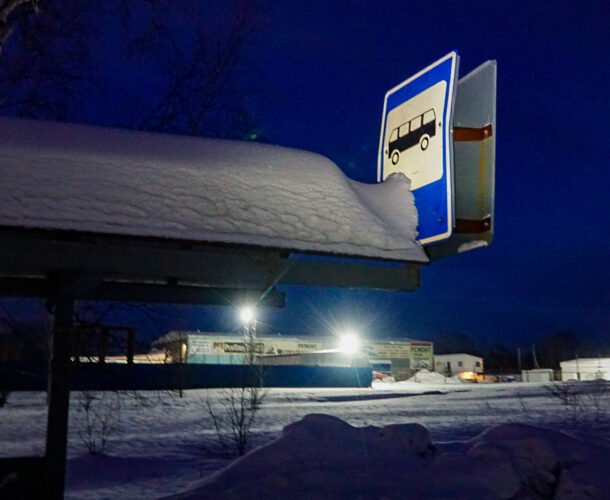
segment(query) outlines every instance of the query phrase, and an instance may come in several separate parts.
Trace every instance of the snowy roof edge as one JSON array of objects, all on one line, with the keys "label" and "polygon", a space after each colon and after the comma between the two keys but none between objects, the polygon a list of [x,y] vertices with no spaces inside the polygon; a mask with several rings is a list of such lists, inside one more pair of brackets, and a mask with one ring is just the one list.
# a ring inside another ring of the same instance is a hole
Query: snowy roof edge
[{"label": "snowy roof edge", "polygon": [[[416,262],[429,261],[416,239],[417,216],[407,179],[394,179],[381,185],[360,184],[345,177],[334,163],[322,156],[308,152],[263,144],[179,136],[60,123],[0,117],[0,171],[5,181],[4,189],[0,191],[0,226],[73,231],[122,236],[149,237],[216,244],[230,244],[350,257]],[[382,203],[387,198],[398,207]],[[395,214],[407,213],[404,218]]]}]

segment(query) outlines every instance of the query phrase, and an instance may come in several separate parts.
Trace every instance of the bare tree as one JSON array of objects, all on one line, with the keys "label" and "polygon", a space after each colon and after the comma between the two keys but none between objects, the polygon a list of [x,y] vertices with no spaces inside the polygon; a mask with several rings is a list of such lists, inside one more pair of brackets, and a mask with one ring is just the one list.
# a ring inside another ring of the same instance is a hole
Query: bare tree
[{"label": "bare tree", "polygon": [[[159,61],[165,68],[165,77],[157,98],[147,102],[140,101],[138,106],[135,127],[143,130],[160,131],[183,134],[228,137],[242,136],[254,126],[253,116],[247,110],[245,101],[250,89],[244,84],[245,78],[239,78],[244,67],[246,50],[253,40],[261,25],[260,6],[253,0],[235,0],[231,2],[203,2],[204,9],[194,3],[180,14],[196,21],[192,24],[196,26],[192,33],[177,33],[175,29],[171,29],[165,21],[170,18],[167,11],[163,15],[159,3],[150,3],[150,20],[145,30],[131,42],[131,53],[139,57],[151,56],[157,60],[160,54],[164,54],[164,60]],[[156,50],[160,44],[166,47],[165,51]]]},{"label": "bare tree", "polygon": [[30,10],[37,13],[39,5],[39,0],[0,0],[0,55],[1,55],[3,47],[13,31],[13,23],[15,16],[21,10],[32,9]]},{"label": "bare tree", "polygon": [[119,424],[121,412],[121,394],[118,392],[103,392],[81,391],[77,409],[76,420],[76,427],[78,436],[86,447],[89,453],[93,455],[104,452],[107,445],[109,436],[115,431]]},{"label": "bare tree", "polygon": [[90,41],[95,30],[90,21],[89,3],[84,0],[49,0],[41,4],[37,14],[30,10],[21,10],[13,22],[14,32],[10,42],[5,46],[0,67],[0,104],[5,113],[17,116],[44,119],[67,120],[72,119],[75,111],[82,107],[84,96],[97,90],[96,81],[91,75]]},{"label": "bare tree", "polygon": [[[110,0],[106,2],[90,2],[86,0],[44,0],[35,14],[33,9],[14,9],[5,25],[13,34],[3,52],[0,67],[0,107],[8,114],[25,117],[110,124],[145,130],[184,134],[242,138],[253,127],[253,115],[248,110],[247,99],[252,90],[247,73],[246,56],[261,25],[260,0],[184,0],[178,7],[170,0]],[[121,93],[112,92],[110,82],[117,81],[117,72],[125,76],[120,83]],[[38,0],[30,0],[29,4],[38,6]]]},{"label": "bare tree", "polygon": [[255,346],[252,336],[244,339],[244,361],[240,384],[236,387],[221,389],[217,392],[217,399],[213,400],[208,396],[203,405],[204,414],[208,417],[214,428],[221,454],[226,457],[236,454],[240,456],[246,453],[250,438],[252,428],[267,393],[264,387],[265,377],[265,368],[260,357],[256,355]]},{"label": "bare tree", "polygon": [[246,453],[252,428],[259,410],[264,400],[266,393],[263,388],[254,384],[242,384],[242,386],[235,388],[220,389],[218,393],[218,400],[205,399],[203,407],[204,413],[212,422],[221,454],[226,457],[237,455],[241,456]]},{"label": "bare tree", "polygon": [[570,412],[572,422],[576,422],[580,418],[585,419],[589,418],[597,422],[602,422],[606,420],[609,412],[610,390],[610,383],[602,379],[587,381],[568,381],[558,382],[545,386],[549,395],[560,401],[566,411]]},{"label": "bare tree", "polygon": [[[109,302],[79,301],[75,313],[75,323],[79,328],[80,337],[78,346],[80,355],[92,357],[96,357],[100,354],[101,342],[105,342],[108,349],[119,355],[128,355],[128,346],[126,334],[129,329],[153,332],[158,336],[166,332],[169,324],[175,323],[179,318],[179,310],[174,307],[170,309],[144,303],[126,302]],[[140,350],[149,348],[149,344],[145,342],[140,342],[136,340],[134,348]],[[124,324],[128,317],[128,325]]]},{"label": "bare tree", "polygon": [[[44,362],[48,357],[49,347],[48,343],[51,327],[49,317],[43,316],[42,308],[38,309],[31,304],[21,300],[6,300],[0,300],[0,362]],[[30,320],[23,320],[26,316]]]},{"label": "bare tree", "polygon": [[[127,126],[144,130],[223,137],[244,137],[253,127],[253,115],[248,110],[247,100],[252,87],[244,76],[248,69],[246,56],[261,25],[261,0],[185,0],[178,6],[172,0],[108,0],[103,3],[85,0],[0,0],[0,112],[13,116]],[[128,310],[130,315],[135,311],[150,323],[163,314],[162,309],[144,305],[102,305],[97,305],[96,318],[91,316],[92,307],[85,305],[78,310],[80,325],[101,323],[102,319]],[[106,95],[106,85],[118,72],[129,74],[134,94],[122,99]],[[94,108],[99,100],[107,103],[120,123],[99,122]],[[91,103],[89,116],[84,104]],[[141,92],[142,87],[151,88],[150,92]],[[144,78],[153,74],[154,82]]]}]

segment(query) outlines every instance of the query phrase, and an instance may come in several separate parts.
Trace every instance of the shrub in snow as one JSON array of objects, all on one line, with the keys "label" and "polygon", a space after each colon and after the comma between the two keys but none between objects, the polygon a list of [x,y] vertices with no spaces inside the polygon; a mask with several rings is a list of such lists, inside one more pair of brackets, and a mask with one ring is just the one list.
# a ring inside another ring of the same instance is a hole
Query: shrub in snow
[{"label": "shrub in snow", "polygon": [[581,418],[585,419],[591,417],[597,422],[605,421],[607,419],[610,405],[610,382],[602,379],[597,380],[581,382],[573,380],[554,383],[546,386],[548,393],[555,398],[560,401],[565,410],[570,413],[572,421],[575,422]]},{"label": "shrub in snow", "polygon": [[586,383],[589,388],[589,391],[584,391],[582,395],[584,408],[593,413],[595,422],[606,422],[610,414],[610,382],[604,379],[599,379]]},{"label": "shrub in snow", "polygon": [[106,447],[108,438],[116,428],[119,422],[121,406],[120,392],[102,392],[82,391],[79,398],[75,423],[78,435],[90,454],[104,453]]},{"label": "shrub in snow", "polygon": [[238,455],[244,455],[247,449],[252,427],[256,419],[256,415],[262,404],[265,394],[263,389],[259,387],[239,387],[220,390],[218,401],[213,402],[208,398],[203,405],[204,413],[209,419],[213,425],[221,455],[227,457]]},{"label": "shrub in snow", "polygon": [[7,403],[10,392],[9,390],[2,386],[0,381],[0,408],[4,406]]},{"label": "shrub in snow", "polygon": [[203,402],[203,409],[204,413],[212,423],[220,450],[221,454],[226,457],[245,454],[256,417],[265,397],[267,391],[263,388],[264,380],[264,366],[258,364],[252,349],[247,357],[248,365],[240,386],[220,390],[215,393],[219,396],[215,402],[209,398]]}]

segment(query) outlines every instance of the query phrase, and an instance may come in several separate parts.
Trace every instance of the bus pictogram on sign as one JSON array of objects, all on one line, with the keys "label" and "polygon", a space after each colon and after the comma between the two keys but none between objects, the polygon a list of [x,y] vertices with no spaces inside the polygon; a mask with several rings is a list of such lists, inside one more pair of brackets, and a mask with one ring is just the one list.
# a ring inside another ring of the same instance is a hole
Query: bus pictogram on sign
[{"label": "bus pictogram on sign", "polygon": [[390,135],[388,146],[385,151],[389,159],[391,159],[393,165],[397,164],[400,158],[400,154],[404,151],[419,144],[421,151],[426,151],[430,143],[430,139],[436,134],[436,115],[434,109],[430,109],[393,129]]}]

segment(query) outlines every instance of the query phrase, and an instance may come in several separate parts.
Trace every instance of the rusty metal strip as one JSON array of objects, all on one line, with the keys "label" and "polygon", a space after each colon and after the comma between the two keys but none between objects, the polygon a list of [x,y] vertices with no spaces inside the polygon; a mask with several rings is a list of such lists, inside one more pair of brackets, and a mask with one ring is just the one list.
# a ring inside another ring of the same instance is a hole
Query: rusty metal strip
[{"label": "rusty metal strip", "polygon": [[453,138],[454,142],[466,142],[483,141],[488,138],[492,137],[493,133],[491,124],[489,124],[484,127],[480,128],[454,128],[453,134]]},{"label": "rusty metal strip", "polygon": [[483,233],[489,231],[491,227],[491,216],[488,216],[480,220],[464,219],[456,218],[454,232],[463,234],[464,233],[472,234],[479,233]]},{"label": "rusty metal strip", "polygon": [[486,142],[484,139],[481,143],[481,147],[479,167],[479,180],[478,191],[479,209],[479,213],[486,213],[483,211],[485,200],[485,174],[486,146]]}]

